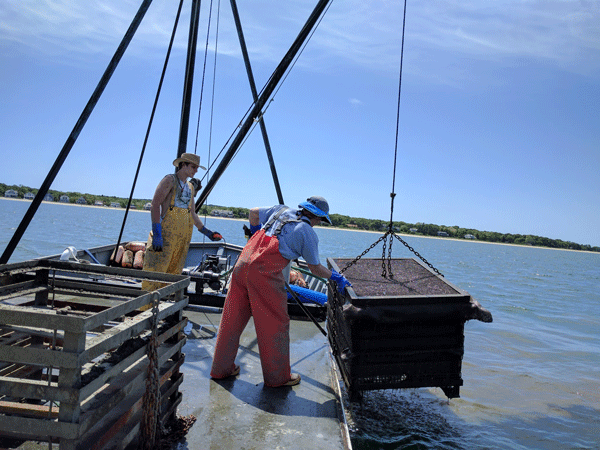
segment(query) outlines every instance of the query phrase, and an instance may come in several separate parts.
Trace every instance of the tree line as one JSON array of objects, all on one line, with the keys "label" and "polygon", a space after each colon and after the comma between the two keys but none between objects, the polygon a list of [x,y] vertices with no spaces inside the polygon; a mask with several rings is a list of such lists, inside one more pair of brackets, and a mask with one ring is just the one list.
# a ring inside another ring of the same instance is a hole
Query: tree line
[{"label": "tree line", "polygon": [[[392,228],[394,232],[422,236],[445,237],[457,239],[474,240],[487,242],[512,244],[543,247],[600,252],[600,247],[582,244],[539,236],[482,231],[458,226],[450,226],[421,223],[411,223],[400,221],[393,221]],[[389,222],[377,219],[369,219],[352,217],[338,214],[331,214],[332,226],[338,228],[361,230],[385,233],[389,228]],[[57,202],[61,196],[68,195],[70,203],[76,203],[78,199],[83,198],[88,205],[94,205],[98,201],[102,202],[104,206],[109,206],[115,202],[125,209],[128,199],[116,197],[74,192],[65,192],[53,190],[48,190]],[[203,205],[198,214],[209,216],[215,211],[230,211],[234,218],[247,219],[249,209],[241,207],[229,207],[214,205]],[[29,192],[36,196],[38,190],[19,185],[7,185],[0,182],[0,195],[4,198],[6,190],[14,190],[20,199]],[[132,199],[132,204],[137,209],[142,209],[151,199]]]},{"label": "tree line", "polygon": [[[103,206],[110,206],[113,204],[118,203],[120,207],[125,208],[128,202],[128,198],[124,198],[111,196],[97,195],[85,193],[73,192],[68,192],[49,189],[48,192],[53,198],[53,202],[58,202],[61,197],[65,195],[69,198],[69,203],[76,203],[79,199],[83,198],[86,205],[95,205],[99,202],[101,202]],[[6,191],[11,190],[15,191],[17,194],[17,198],[25,198],[25,195],[29,193],[37,196],[39,189],[29,187],[20,185],[7,185],[0,182],[0,195],[4,198]],[[136,209],[143,209],[144,205],[152,200],[150,199],[132,199],[131,204],[135,206]]]},{"label": "tree line", "polygon": [[[422,223],[409,223],[401,221],[394,221],[392,225],[393,231],[405,234],[410,234],[422,236],[443,237],[468,240],[475,240],[487,242],[546,247],[553,248],[600,252],[600,247],[596,246],[578,244],[573,242],[533,235],[513,234],[479,230],[457,226],[450,226]],[[331,219],[335,227],[384,232],[389,229],[389,222],[378,220],[351,217],[335,214],[331,214]]]}]

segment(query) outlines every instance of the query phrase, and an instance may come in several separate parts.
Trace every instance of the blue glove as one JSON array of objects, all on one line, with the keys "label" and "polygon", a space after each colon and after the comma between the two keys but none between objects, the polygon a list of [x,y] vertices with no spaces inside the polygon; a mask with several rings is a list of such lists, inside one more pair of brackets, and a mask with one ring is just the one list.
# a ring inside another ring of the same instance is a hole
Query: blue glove
[{"label": "blue glove", "polygon": [[162,251],[163,244],[161,223],[152,223],[152,235],[153,233],[152,242],[152,249],[155,251]]},{"label": "blue glove", "polygon": [[349,286],[352,286],[350,282],[342,275],[336,271],[332,269],[332,274],[330,278],[330,280],[334,281],[336,283],[338,291],[340,294],[344,294],[345,288]]},{"label": "blue glove", "polygon": [[205,226],[199,231],[206,236],[212,241],[218,241],[224,238],[222,236],[220,233],[214,232],[210,230]]}]

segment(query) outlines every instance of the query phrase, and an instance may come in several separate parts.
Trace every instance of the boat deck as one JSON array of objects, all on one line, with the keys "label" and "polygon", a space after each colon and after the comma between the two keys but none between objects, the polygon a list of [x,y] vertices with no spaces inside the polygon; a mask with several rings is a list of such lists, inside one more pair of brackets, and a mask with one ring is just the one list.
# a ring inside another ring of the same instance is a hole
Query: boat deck
[{"label": "boat deck", "polygon": [[185,363],[182,368],[184,379],[181,389],[184,397],[177,411],[182,416],[194,415],[197,419],[177,449],[261,449],[266,448],[289,449],[350,449],[344,419],[340,420],[340,407],[336,393],[337,379],[336,368],[331,359],[328,341],[312,322],[292,321],[290,329],[291,337],[291,359],[292,371],[301,374],[303,382],[293,387],[268,388],[264,386],[254,326],[251,320],[242,336],[236,362],[241,366],[241,374],[235,378],[217,381],[211,379],[209,373],[216,340],[215,334],[220,318],[220,314],[195,309],[184,311],[189,320],[187,329],[188,341],[184,347]]}]

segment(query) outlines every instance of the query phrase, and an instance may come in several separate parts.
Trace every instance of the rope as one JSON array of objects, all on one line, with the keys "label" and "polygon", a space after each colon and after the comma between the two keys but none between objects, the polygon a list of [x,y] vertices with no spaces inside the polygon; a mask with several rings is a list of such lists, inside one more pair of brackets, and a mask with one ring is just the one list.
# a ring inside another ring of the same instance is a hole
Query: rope
[{"label": "rope", "polygon": [[151,317],[152,329],[151,336],[147,346],[148,368],[146,382],[146,390],[143,399],[143,405],[144,413],[141,426],[142,435],[141,444],[143,450],[151,450],[155,448],[155,443],[159,434],[158,426],[160,406],[160,380],[158,360],[158,314],[159,296],[156,291],[152,293],[152,319]]},{"label": "rope", "polygon": [[[161,91],[172,48],[183,4],[183,0],[180,0],[180,3],[177,12],[167,52],[155,98],[147,129],[138,163],[126,209],[121,228],[115,249],[118,249],[121,241],[132,199],[147,144],[157,106]],[[113,264],[115,260],[111,259],[108,264]]]}]

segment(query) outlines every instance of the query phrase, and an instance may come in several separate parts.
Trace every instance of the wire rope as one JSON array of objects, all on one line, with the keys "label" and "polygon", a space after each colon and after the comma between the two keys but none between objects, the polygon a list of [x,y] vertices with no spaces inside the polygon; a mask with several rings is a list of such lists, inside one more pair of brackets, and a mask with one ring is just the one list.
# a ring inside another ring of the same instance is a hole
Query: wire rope
[{"label": "wire rope", "polygon": [[[216,23],[215,40],[213,70],[213,77],[211,95],[211,107],[209,123],[208,152],[207,161],[207,170],[201,179],[202,180],[210,175],[210,171],[215,162],[211,162],[212,139],[213,131],[214,108],[215,102],[216,78],[220,18],[220,7],[221,3],[220,0],[217,2]],[[211,0],[209,10],[208,22],[205,47],[204,58],[199,106],[196,130],[194,153],[197,153],[202,106],[202,102],[204,93],[208,56],[208,52],[210,40],[210,33],[212,21],[213,7],[213,1]],[[206,212],[205,214],[205,222],[206,220]],[[221,150],[220,155],[223,150]]]},{"label": "wire rope", "polygon": [[[214,108],[215,104],[216,75],[217,69],[218,44],[219,40],[220,8],[221,2],[218,0],[217,5],[217,12],[215,36],[214,62],[213,65],[213,79],[211,97],[211,106],[209,130],[208,145],[208,157],[207,159],[210,163],[211,159],[212,142],[213,132]],[[208,165],[205,175],[207,177],[209,176],[212,165]],[[205,211],[205,223],[208,212],[208,208]],[[212,7],[212,0],[211,5]]]},{"label": "wire rope", "polygon": [[389,225],[390,231],[393,227],[393,220],[394,200],[396,195],[395,190],[395,186],[397,166],[397,160],[399,136],[400,114],[402,83],[403,64],[405,36],[406,12],[406,7],[407,3],[406,0],[404,1],[403,24],[402,29],[400,63],[399,72],[398,93],[397,102],[396,125],[395,136],[394,159],[393,165],[392,188],[390,196],[391,198],[390,224]]},{"label": "wire rope", "polygon": [[[430,263],[405,241],[395,233],[393,225],[394,202],[396,194],[395,189],[400,122],[400,112],[402,85],[402,81],[404,50],[407,1],[404,1],[401,41],[398,89],[396,119],[395,139],[393,165],[392,184],[392,189],[390,195],[391,200],[390,209],[390,219],[387,232],[360,255],[350,262],[343,268],[339,271],[342,273],[351,266],[356,263],[372,249],[377,246],[379,242],[383,242],[383,248],[381,260],[382,268],[382,277],[392,279],[393,275],[391,263],[392,249],[394,238],[398,240],[410,251],[422,261],[437,274],[443,277],[443,274]],[[389,248],[387,247],[389,241]]]},{"label": "wire rope", "polygon": [[[216,25],[215,38],[214,65],[213,63],[213,80],[211,96],[211,105],[210,124],[209,129],[208,148],[209,154],[208,159],[210,162],[210,157],[212,145],[213,125],[214,115],[215,95],[216,81],[217,61],[218,49],[219,35],[220,13],[220,8],[221,2],[218,0]],[[208,176],[208,169],[207,174]]]},{"label": "wire rope", "polygon": [[[327,13],[333,2],[330,2],[325,9],[323,13],[320,17],[315,26],[312,30],[299,51],[295,56],[293,61],[290,65],[286,72],[281,81],[273,93],[269,102],[261,112],[260,117],[262,117],[265,113],[281,88],[302,54],[306,48],[306,47],[316,31],[316,30],[324,18]],[[259,93],[262,93],[270,80],[273,78],[273,74],[265,84]]]},{"label": "wire rope", "polygon": [[194,152],[196,155],[198,144],[200,123],[202,108],[204,89],[206,71],[206,67],[208,58],[208,51],[210,36],[210,31],[212,20],[212,10],[213,4],[212,0],[211,1],[209,7],[209,13],[207,29],[204,57],[201,86],[200,91],[199,105],[197,121],[195,143]]},{"label": "wire rope", "polygon": [[[291,64],[275,90],[267,104],[255,119],[255,124],[253,125],[226,167],[230,165],[232,160],[238,155],[240,150],[244,145],[260,120],[267,110],[289,75],[292,69],[296,64],[300,56],[303,52],[329,9],[332,3],[330,2],[319,19],[315,27],[314,27]],[[255,102],[252,102],[242,117],[235,129],[233,130],[228,139],[219,152],[212,163],[207,166],[207,173],[226,149],[229,143],[235,135],[236,131],[245,120],[253,108]],[[273,73],[271,75],[260,91],[258,97],[262,94],[272,78],[273,78]]]}]

